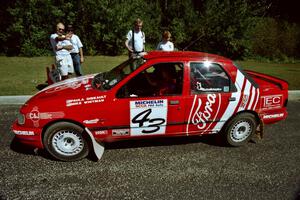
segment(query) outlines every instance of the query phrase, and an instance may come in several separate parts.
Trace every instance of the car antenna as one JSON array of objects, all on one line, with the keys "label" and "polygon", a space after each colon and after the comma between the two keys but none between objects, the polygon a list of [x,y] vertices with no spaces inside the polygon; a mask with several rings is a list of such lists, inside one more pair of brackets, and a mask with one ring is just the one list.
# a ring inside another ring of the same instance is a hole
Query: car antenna
[{"label": "car antenna", "polygon": [[193,42],[189,42],[191,43],[184,48],[183,47],[183,51],[185,51],[192,46],[203,37],[204,34],[201,34],[197,39],[192,41]]}]

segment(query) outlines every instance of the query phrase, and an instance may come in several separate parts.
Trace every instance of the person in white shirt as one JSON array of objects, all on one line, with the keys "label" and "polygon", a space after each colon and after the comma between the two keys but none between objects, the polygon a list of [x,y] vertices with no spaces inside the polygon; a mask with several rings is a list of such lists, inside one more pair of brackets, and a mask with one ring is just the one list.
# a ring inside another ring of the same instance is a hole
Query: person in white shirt
[{"label": "person in white shirt", "polygon": [[74,35],[74,30],[72,25],[68,25],[67,28],[67,32],[71,37],[71,39],[70,40],[73,46],[73,48],[70,52],[73,62],[74,69],[76,76],[82,76],[81,63],[85,62],[84,61],[83,52],[82,46],[83,47],[82,43],[79,37],[75,34]]},{"label": "person in white shirt", "polygon": [[135,20],[133,29],[129,31],[126,37],[125,45],[128,50],[130,58],[133,54],[139,54],[143,52],[145,52],[145,36],[144,32],[141,31],[143,23],[141,19],[140,20],[139,18]]},{"label": "person in white shirt", "polygon": [[171,37],[171,33],[168,31],[164,31],[162,35],[162,40],[157,46],[156,50],[167,51],[174,51],[174,44],[170,41]]},{"label": "person in white shirt", "polygon": [[72,59],[70,54],[70,50],[74,48],[73,47],[70,41],[70,37],[68,35],[67,38],[64,34],[64,27],[63,23],[58,23],[56,27],[57,31],[56,33],[50,35],[50,42],[52,46],[53,50],[55,54],[55,59],[57,68],[60,70],[61,75],[61,79],[64,80],[68,78],[68,75],[73,73],[74,71]]}]

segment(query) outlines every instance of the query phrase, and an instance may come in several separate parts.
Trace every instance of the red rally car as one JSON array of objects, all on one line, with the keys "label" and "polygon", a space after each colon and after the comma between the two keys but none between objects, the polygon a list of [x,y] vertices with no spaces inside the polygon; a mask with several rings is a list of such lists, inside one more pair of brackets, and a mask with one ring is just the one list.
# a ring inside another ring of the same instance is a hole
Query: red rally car
[{"label": "red rally car", "polygon": [[109,71],[97,74],[62,81],[49,86],[35,95],[22,106],[19,114],[12,128],[16,138],[22,143],[29,145],[35,148],[45,148],[54,158],[65,161],[73,161],[81,159],[87,156],[89,152],[93,152],[100,159],[104,150],[104,143],[125,139],[167,136],[187,136],[218,133],[222,135],[225,142],[232,146],[239,146],[247,143],[256,132],[262,129],[263,125],[277,122],[287,117],[288,83],[283,80],[263,74],[251,71],[244,71],[232,61],[220,56],[198,52],[166,52],[152,51],[143,56],[130,59]]}]

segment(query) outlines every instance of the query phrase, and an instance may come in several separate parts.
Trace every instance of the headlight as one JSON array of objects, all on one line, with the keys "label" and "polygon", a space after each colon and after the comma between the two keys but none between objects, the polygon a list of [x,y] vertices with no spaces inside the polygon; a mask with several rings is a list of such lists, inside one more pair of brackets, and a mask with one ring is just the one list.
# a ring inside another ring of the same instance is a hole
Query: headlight
[{"label": "headlight", "polygon": [[25,118],[24,114],[19,113],[17,116],[17,118],[18,124],[23,125],[25,122]]}]

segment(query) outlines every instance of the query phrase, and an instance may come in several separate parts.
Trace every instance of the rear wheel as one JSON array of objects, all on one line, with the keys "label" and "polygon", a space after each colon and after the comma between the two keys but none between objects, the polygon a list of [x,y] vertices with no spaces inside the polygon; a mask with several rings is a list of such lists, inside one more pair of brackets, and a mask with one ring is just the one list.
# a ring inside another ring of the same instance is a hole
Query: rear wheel
[{"label": "rear wheel", "polygon": [[88,155],[89,151],[88,144],[86,138],[83,134],[83,129],[79,126],[75,124],[67,122],[59,122],[52,125],[46,130],[43,138],[43,142],[46,149],[53,157],[59,160],[64,161],[74,161],[79,160],[84,158]]},{"label": "rear wheel", "polygon": [[255,131],[257,126],[257,122],[254,115],[250,113],[241,113],[229,121],[229,122],[226,127],[224,132],[225,140],[229,145],[234,146],[241,146],[245,144],[250,140],[253,135]]}]

